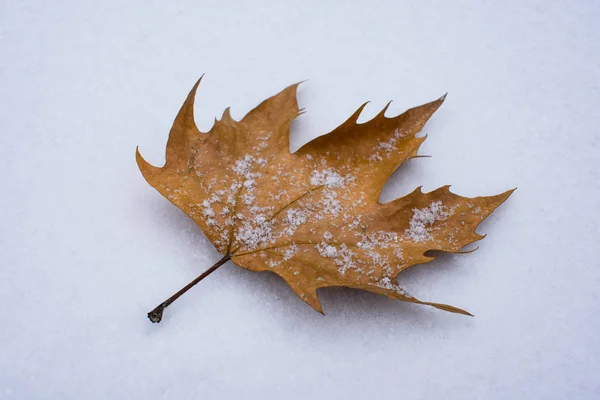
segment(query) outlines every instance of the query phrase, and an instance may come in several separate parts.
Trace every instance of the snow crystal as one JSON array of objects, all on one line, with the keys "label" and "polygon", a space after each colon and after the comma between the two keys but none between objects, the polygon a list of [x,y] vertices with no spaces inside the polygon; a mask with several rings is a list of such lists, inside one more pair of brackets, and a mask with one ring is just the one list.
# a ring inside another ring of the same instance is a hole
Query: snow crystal
[{"label": "snow crystal", "polygon": [[286,214],[285,221],[289,224],[293,226],[299,226],[307,222],[307,213],[305,210],[299,209],[289,209]]},{"label": "snow crystal", "polygon": [[335,246],[319,244],[317,247],[317,249],[319,252],[321,256],[331,258],[335,257],[337,254],[337,250]]},{"label": "snow crystal", "polygon": [[[392,137],[388,140],[383,142],[379,142],[373,149],[373,153],[369,156],[368,160],[373,162],[380,161],[385,157],[390,157],[397,149],[396,143],[404,134],[399,130],[401,129],[396,129],[394,132]],[[381,153],[381,152],[383,152],[383,157]]]},{"label": "snow crystal", "polygon": [[255,224],[252,222],[246,220],[236,233],[235,237],[237,241],[243,243],[243,246],[253,249],[263,245],[269,242],[273,241],[273,228],[271,223],[267,222],[263,222],[260,224]]},{"label": "snow crystal", "polygon": [[210,206],[208,207],[203,209],[203,215],[209,217],[214,217],[216,215],[214,211]]},{"label": "snow crystal", "polygon": [[246,155],[244,158],[240,159],[235,162],[234,171],[240,175],[244,176],[244,175],[248,173],[252,165],[252,163],[254,159],[254,157],[250,155]]},{"label": "snow crystal", "polygon": [[284,251],[284,255],[283,260],[286,261],[292,258],[298,252],[299,248],[296,244],[294,244],[290,246]]},{"label": "snow crystal", "polygon": [[250,193],[246,193],[241,196],[241,198],[244,204],[248,205],[252,205],[253,203],[256,198],[257,197]]},{"label": "snow crystal", "polygon": [[333,169],[329,168],[322,171],[313,171],[310,181],[311,185],[316,186],[326,186],[330,188],[338,188],[343,186],[348,178],[347,177],[343,177],[337,172]]},{"label": "snow crystal", "polygon": [[392,283],[389,277],[384,277],[378,282],[377,286],[388,289],[394,289],[394,285]]},{"label": "snow crystal", "polygon": [[390,151],[394,150],[396,148],[391,143],[387,142],[381,142],[383,143],[379,143],[378,148],[383,150]]},{"label": "snow crystal", "polygon": [[254,147],[254,150],[259,151],[267,147],[268,145],[268,140],[271,138],[272,134],[273,133],[269,132],[261,131],[260,134],[264,134],[264,136],[260,137],[257,138],[262,141],[261,142],[261,143]]},{"label": "snow crystal", "polygon": [[394,250],[394,251],[397,258],[401,260],[404,258],[403,253],[403,249],[400,247],[399,247]]},{"label": "snow crystal", "polygon": [[368,251],[367,254],[371,260],[371,264],[376,267],[383,268],[389,268],[389,261],[387,257],[375,251]]},{"label": "snow crystal", "polygon": [[233,205],[235,205],[236,202],[235,197],[233,194],[230,194],[227,199],[227,203]]},{"label": "snow crystal", "polygon": [[378,286],[385,289],[391,290],[401,295],[408,297],[412,297],[403,289],[397,284],[393,283],[391,279],[387,276],[382,278],[375,284]]},{"label": "snow crystal", "polygon": [[265,223],[267,221],[267,217],[263,214],[259,214],[254,217],[254,221],[253,222],[258,225]]},{"label": "snow crystal", "polygon": [[357,247],[367,250],[371,250],[377,247],[383,248],[387,248],[391,245],[398,243],[399,239],[398,234],[394,232],[381,231],[377,231],[369,234],[363,234],[358,232],[354,234],[361,239],[357,244]]},{"label": "snow crystal", "polygon": [[197,204],[202,208],[202,214],[205,218],[205,222],[210,226],[214,226],[217,225],[217,221],[214,218],[216,215],[215,211],[212,208],[212,203],[220,201],[220,197],[214,195],[209,199],[205,199],[201,204]]},{"label": "snow crystal", "polygon": [[439,201],[430,203],[430,206],[422,209],[413,209],[413,215],[409,224],[410,228],[406,230],[406,234],[415,242],[424,242],[433,240],[430,230],[434,222],[447,219],[451,214],[446,211],[447,207],[442,205],[442,201]]},{"label": "snow crystal", "polygon": [[352,268],[357,269],[353,258],[355,253],[350,250],[346,244],[342,244],[338,247],[322,242],[315,246],[320,255],[324,257],[332,259],[338,267],[340,274],[344,275],[347,269]]},{"label": "snow crystal", "polygon": [[316,204],[320,207],[320,211],[316,218],[320,220],[324,218],[325,214],[331,216],[335,216],[339,215],[342,207],[340,202],[337,198],[337,193],[331,190],[327,190],[323,192],[322,197]]},{"label": "snow crystal", "polygon": [[347,269],[357,269],[357,268],[352,257],[356,254],[350,250],[346,244],[342,244],[339,249],[337,255],[334,259],[339,268],[338,269],[340,274],[344,275]]},{"label": "snow crystal", "polygon": [[[262,167],[266,166],[266,160],[262,159],[257,160],[251,155],[247,154],[242,158],[236,160],[233,170],[239,175],[245,178],[244,184],[245,186],[247,182],[262,176],[261,172],[252,172],[252,168],[254,163],[255,163]],[[247,184],[252,185],[252,182]]]},{"label": "snow crystal", "polygon": [[344,215],[344,222],[346,222],[350,219],[352,219],[352,221],[346,227],[348,231],[351,231],[356,229],[361,223],[362,216],[360,215],[354,216],[348,215]]}]

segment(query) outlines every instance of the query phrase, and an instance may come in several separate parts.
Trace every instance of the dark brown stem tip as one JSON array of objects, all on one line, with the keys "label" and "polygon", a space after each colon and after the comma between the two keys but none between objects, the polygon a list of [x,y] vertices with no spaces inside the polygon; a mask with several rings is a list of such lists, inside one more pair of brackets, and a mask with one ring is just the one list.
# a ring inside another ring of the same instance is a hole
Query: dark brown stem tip
[{"label": "dark brown stem tip", "polygon": [[190,289],[225,263],[232,257],[227,253],[223,258],[216,263],[210,268],[204,272],[181,289],[150,312],[147,315],[151,322],[158,323],[162,320],[163,310],[171,304]]},{"label": "dark brown stem tip", "polygon": [[153,310],[147,314],[147,315],[149,319],[152,323],[157,323],[161,322],[163,314],[164,308],[164,307],[161,303],[161,305],[157,307]]}]

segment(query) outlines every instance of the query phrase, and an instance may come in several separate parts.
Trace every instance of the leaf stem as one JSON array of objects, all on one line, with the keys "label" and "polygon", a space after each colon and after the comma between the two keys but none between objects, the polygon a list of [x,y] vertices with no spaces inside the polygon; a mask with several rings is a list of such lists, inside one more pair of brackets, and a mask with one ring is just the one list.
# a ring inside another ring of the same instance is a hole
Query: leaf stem
[{"label": "leaf stem", "polygon": [[162,319],[163,312],[165,308],[166,308],[182,295],[221,266],[231,259],[230,253],[225,255],[211,267],[166,300],[157,306],[157,307],[147,314],[151,322],[155,323],[159,323]]}]

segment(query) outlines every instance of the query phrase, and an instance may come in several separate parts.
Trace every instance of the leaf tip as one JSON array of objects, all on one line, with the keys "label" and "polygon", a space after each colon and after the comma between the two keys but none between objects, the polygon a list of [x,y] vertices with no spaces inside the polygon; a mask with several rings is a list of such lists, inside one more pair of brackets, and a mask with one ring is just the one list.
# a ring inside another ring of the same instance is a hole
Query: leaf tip
[{"label": "leaf tip", "polygon": [[221,118],[221,121],[226,121],[230,122],[233,121],[230,110],[231,107],[227,107],[224,111]]},{"label": "leaf tip", "polygon": [[147,181],[150,179],[152,175],[156,174],[160,168],[155,167],[146,161],[142,156],[139,150],[139,146],[136,146],[136,160],[138,167],[142,173],[142,174]]},{"label": "leaf tip", "polygon": [[478,250],[479,248],[479,246],[475,247],[475,248],[471,250],[461,251],[456,251],[456,254],[469,254],[474,252]]},{"label": "leaf tip", "polygon": [[205,74],[203,73],[197,80],[192,88],[191,93],[190,91],[190,96],[195,96],[195,94]]},{"label": "leaf tip", "polygon": [[348,120],[347,123],[352,123],[356,124],[360,115],[364,109],[370,102],[371,101],[366,101],[366,102],[362,104]]},{"label": "leaf tip", "polygon": [[376,119],[385,118],[385,114],[387,110],[392,102],[392,100],[391,99],[377,115],[376,115],[374,119]]},{"label": "leaf tip", "polygon": [[467,311],[459,308],[457,307],[446,305],[442,305],[439,307],[435,307],[437,308],[454,313],[460,314],[472,317],[474,317],[474,315]]},{"label": "leaf tip", "polygon": [[499,205],[506,201],[516,190],[517,189],[515,186],[515,188],[508,190],[504,192],[497,196],[501,199],[498,205]]},{"label": "leaf tip", "polygon": [[316,289],[311,289],[295,286],[297,285],[290,285],[290,286],[297,296],[316,311],[324,315],[325,315],[322,308]]},{"label": "leaf tip", "polygon": [[288,90],[290,90],[294,92],[294,97],[296,94],[297,90],[300,85],[308,81],[308,79],[304,79],[304,80],[294,83],[286,87],[283,91],[284,92]]},{"label": "leaf tip", "polygon": [[136,161],[141,170],[141,165],[143,164],[147,164],[147,163],[143,158],[139,150],[139,146],[136,146],[136,155],[135,153]]}]

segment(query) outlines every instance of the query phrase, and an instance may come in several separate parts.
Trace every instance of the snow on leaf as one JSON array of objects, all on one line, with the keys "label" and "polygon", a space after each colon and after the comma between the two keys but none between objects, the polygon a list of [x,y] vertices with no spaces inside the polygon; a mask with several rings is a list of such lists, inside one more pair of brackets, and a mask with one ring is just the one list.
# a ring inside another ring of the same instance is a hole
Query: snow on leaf
[{"label": "snow on leaf", "polygon": [[378,203],[379,194],[390,175],[403,163],[414,156],[424,139],[415,136],[443,102],[445,97],[409,110],[398,116],[389,118],[382,112],[370,121],[358,125],[357,120],[364,105],[335,130],[308,143],[294,153],[289,152],[290,123],[300,114],[296,98],[297,84],[264,101],[239,121],[233,120],[227,110],[207,133],[200,132],[194,123],[193,108],[198,81],[183,105],[170,131],[165,164],[161,169],[148,164],[138,152],[136,156],[139,167],[148,183],[191,217],[205,233],[219,251],[239,266],[254,271],[271,271],[284,278],[298,296],[318,311],[322,311],[316,290],[324,287],[343,286],[366,290],[399,300],[432,306],[446,311],[469,314],[463,310],[451,306],[418,300],[399,287],[396,280],[399,273],[410,266],[431,261],[430,250],[458,253],[466,245],[482,238],[475,231],[476,226],[507,198],[512,190],[496,196],[467,198],[451,193],[447,186],[425,194],[419,189],[408,195],[385,204]]}]

